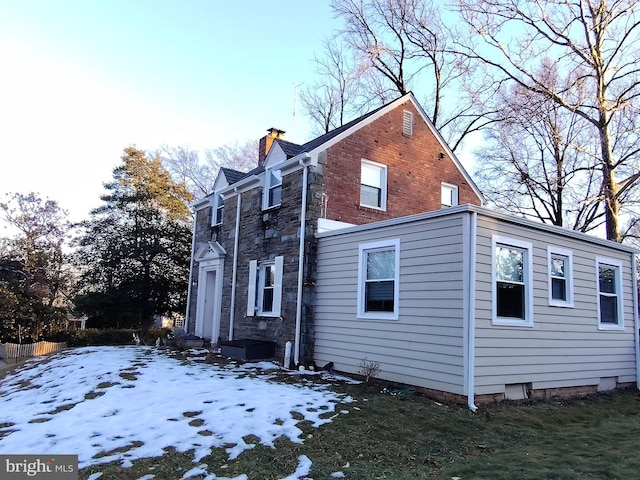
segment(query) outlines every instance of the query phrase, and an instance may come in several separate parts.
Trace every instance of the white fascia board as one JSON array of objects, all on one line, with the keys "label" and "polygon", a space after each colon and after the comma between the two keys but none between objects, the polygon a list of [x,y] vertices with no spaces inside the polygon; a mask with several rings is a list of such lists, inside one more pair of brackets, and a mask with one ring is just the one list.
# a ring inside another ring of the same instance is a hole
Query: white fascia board
[{"label": "white fascia board", "polygon": [[193,212],[212,206],[213,206],[214,202],[214,197],[213,193],[212,193],[200,199],[198,199],[190,203],[189,206]]},{"label": "white fascia board", "polygon": [[473,213],[505,222],[562,236],[629,253],[640,255],[640,250],[633,247],[590,235],[586,233],[580,232],[557,226],[531,220],[492,210],[486,207],[467,204],[445,208],[427,212],[349,227],[341,229],[315,233],[316,238],[336,236],[350,233],[367,231],[386,226],[400,225],[417,221],[451,215],[455,215],[465,212]]}]

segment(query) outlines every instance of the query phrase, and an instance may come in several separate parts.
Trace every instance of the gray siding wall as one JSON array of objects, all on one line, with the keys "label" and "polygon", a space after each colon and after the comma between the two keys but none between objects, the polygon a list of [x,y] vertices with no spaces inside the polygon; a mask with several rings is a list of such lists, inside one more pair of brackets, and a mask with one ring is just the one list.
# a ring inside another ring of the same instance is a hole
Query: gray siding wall
[{"label": "gray siding wall", "polygon": [[[380,226],[373,229],[318,238],[318,261],[316,287],[315,358],[318,365],[333,361],[335,370],[351,373],[359,373],[362,359],[380,363],[380,372],[378,378],[464,395],[463,268],[463,213],[394,225]],[[358,262],[360,244],[389,239],[400,239],[399,320],[377,320],[357,318]]]},{"label": "gray siding wall", "polygon": [[[598,385],[602,378],[615,377],[617,382],[632,382],[636,381],[634,339],[634,325],[632,271],[633,266],[630,253],[608,248],[590,242],[506,222],[479,213],[477,233],[475,361],[475,394],[503,393],[506,385],[531,383],[532,389],[538,389]],[[491,239],[493,234],[533,243],[533,296],[534,320],[533,327],[492,326]],[[596,256],[616,259],[622,262],[624,313],[624,331],[606,331],[598,329]],[[568,308],[549,306],[547,252],[548,245],[564,248],[573,252],[574,308]]]}]

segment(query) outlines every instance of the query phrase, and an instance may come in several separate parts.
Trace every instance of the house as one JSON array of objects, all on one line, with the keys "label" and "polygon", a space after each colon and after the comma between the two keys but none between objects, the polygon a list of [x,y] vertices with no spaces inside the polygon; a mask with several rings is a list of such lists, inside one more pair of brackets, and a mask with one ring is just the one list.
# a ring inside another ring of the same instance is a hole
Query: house
[{"label": "house", "polygon": [[302,146],[284,140],[282,131],[272,128],[260,142],[259,165],[247,174],[223,168],[218,175],[211,194],[194,204],[195,220],[191,282],[189,288],[187,330],[214,342],[248,339],[275,342],[276,357],[284,360],[286,343],[291,342],[293,364],[313,363],[317,232],[338,227],[376,222],[467,203],[478,205],[482,203],[481,193],[429,120],[412,94],[408,94]]},{"label": "house", "polygon": [[302,146],[285,141],[283,131],[271,128],[260,142],[259,166],[247,173],[221,168],[211,194],[194,204],[195,220],[192,268],[187,317],[187,331],[232,349],[260,345],[260,356],[274,356],[289,366],[332,363],[337,370],[358,373],[364,360],[379,364],[381,379],[412,385],[434,395],[474,403],[499,398],[518,398],[555,393],[577,393],[637,382],[637,307],[634,251],[622,245],[492,212],[482,206],[481,193],[410,93]]},{"label": "house", "polygon": [[626,246],[562,228],[509,216],[481,207],[466,205],[318,234],[315,319],[315,360],[320,364],[331,361],[338,371],[358,373],[365,359],[380,367],[379,378],[415,386],[434,397],[467,402],[473,410],[476,404],[493,400],[556,396],[573,396],[635,384],[638,379],[638,312],[635,256],[638,252]]}]

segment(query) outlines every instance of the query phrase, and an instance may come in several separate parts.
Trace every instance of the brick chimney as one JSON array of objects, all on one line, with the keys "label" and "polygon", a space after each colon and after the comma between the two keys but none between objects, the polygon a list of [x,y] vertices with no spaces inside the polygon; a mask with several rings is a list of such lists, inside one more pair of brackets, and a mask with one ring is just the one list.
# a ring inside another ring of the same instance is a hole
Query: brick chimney
[{"label": "brick chimney", "polygon": [[274,140],[284,138],[285,131],[277,129],[272,127],[267,130],[268,134],[264,137],[259,140],[259,149],[258,166],[262,165],[272,145]]}]

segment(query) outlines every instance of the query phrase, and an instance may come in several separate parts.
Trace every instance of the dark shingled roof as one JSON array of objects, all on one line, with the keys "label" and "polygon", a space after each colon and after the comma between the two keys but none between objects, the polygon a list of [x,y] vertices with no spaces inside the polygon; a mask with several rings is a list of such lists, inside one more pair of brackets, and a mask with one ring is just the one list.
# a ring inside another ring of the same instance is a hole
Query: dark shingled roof
[{"label": "dark shingled roof", "polygon": [[246,176],[246,173],[238,171],[233,169],[222,167],[221,169],[226,178],[230,185],[231,184],[235,183],[240,180]]},{"label": "dark shingled roof", "polygon": [[[360,122],[373,115],[388,105],[388,103],[351,121],[346,124],[316,138],[302,145],[297,144],[280,139],[273,140],[281,146],[288,159],[291,158],[302,152],[307,152],[312,150],[342,133]],[[263,165],[256,168],[246,173],[239,172],[231,169],[223,169],[226,177],[230,184],[235,183],[245,178],[261,173],[265,170]]]}]

